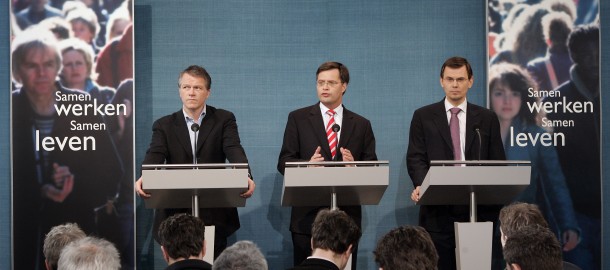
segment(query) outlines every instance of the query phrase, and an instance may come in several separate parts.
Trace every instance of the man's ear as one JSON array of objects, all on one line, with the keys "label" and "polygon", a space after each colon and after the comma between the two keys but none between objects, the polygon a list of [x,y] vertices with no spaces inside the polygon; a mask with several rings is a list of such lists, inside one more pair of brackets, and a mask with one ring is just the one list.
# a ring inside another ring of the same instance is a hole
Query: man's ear
[{"label": "man's ear", "polygon": [[507,264],[509,267],[508,269],[513,270],[520,270],[522,269],[518,264],[514,263],[510,264],[509,265]]},{"label": "man's ear", "polygon": [[165,261],[169,264],[170,260],[169,262],[169,259],[170,258],[163,246],[160,246],[163,257]]},{"label": "man's ear", "polygon": [[46,258],[44,262],[45,264],[45,269],[49,270],[53,270],[49,263],[47,259]]},{"label": "man's ear", "polygon": [[205,239],[203,241],[203,246],[201,255],[202,259],[205,255],[206,253],[206,245],[207,243]]},{"label": "man's ear", "polygon": [[310,245],[312,252],[314,249],[313,238],[311,238],[310,241]]},{"label": "man's ear", "polygon": [[349,258],[349,254],[350,256],[352,253],[353,246],[351,243],[348,247],[348,249],[346,250],[346,254]]}]

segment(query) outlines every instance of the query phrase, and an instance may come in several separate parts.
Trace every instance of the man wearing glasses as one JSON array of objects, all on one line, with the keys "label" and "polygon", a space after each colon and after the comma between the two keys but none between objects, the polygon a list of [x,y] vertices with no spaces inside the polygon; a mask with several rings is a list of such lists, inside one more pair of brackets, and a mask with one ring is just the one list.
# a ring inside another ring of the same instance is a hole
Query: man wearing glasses
[{"label": "man wearing glasses", "polygon": [[[318,103],[313,105],[296,110],[289,114],[277,167],[279,172],[284,174],[285,162],[309,161],[313,162],[332,161],[370,161],[377,160],[375,149],[375,140],[371,124],[366,118],[348,110],[342,104],[342,98],[346,91],[349,81],[349,72],[346,66],[337,62],[327,62],[320,65],[316,73]],[[294,253],[294,266],[298,265],[311,255],[311,231],[313,222],[319,210],[328,206],[318,207],[292,207],[290,230],[292,234]],[[338,206],[354,220],[359,228],[361,225],[361,206]],[[352,269],[356,269],[357,253],[357,246],[353,248]]]},{"label": "man wearing glasses", "polygon": [[[178,84],[178,91],[183,105],[181,110],[157,120],[153,125],[153,132],[149,148],[142,164],[193,164],[196,158],[197,163],[223,163],[227,160],[232,163],[248,163],[245,152],[241,145],[235,116],[231,112],[206,105],[206,101],[211,91],[211,78],[206,70],[202,66],[192,65],[180,73]],[[236,208],[202,208],[199,215],[206,225],[215,225],[214,259],[227,247],[227,237],[234,233],[240,226],[238,214]],[[163,220],[178,213],[190,213],[192,209],[163,209],[155,212],[155,218],[153,226],[153,232],[158,243],[157,232],[159,226]],[[255,184],[249,174],[248,181],[248,189],[240,195],[245,198],[251,197],[255,188]],[[143,190],[142,184],[143,180],[139,178],[136,183],[135,188],[138,195],[145,199],[151,196]],[[194,124],[201,128],[196,132],[197,128],[193,129]],[[196,141],[198,147],[192,147]],[[193,138],[197,133],[197,139]]]},{"label": "man wearing glasses", "polygon": [[[505,160],[505,155],[501,138],[498,118],[492,111],[467,102],[466,97],[468,90],[473,86],[473,75],[471,67],[467,60],[461,57],[451,57],[445,61],[441,69],[440,78],[440,83],[445,92],[445,98],[441,101],[421,108],[415,111],[412,118],[409,135],[409,143],[407,155],[407,168],[414,187],[411,198],[416,203],[420,197],[420,187],[428,171],[431,160]],[[466,222],[470,219],[468,206],[455,206],[443,205],[427,206],[421,205],[419,216],[419,225],[425,228],[430,234],[439,255],[439,270],[456,269],[455,242],[454,222]],[[496,206],[479,207],[478,206],[478,220],[496,222],[500,207]],[[477,131],[481,137],[480,148],[477,136]],[[494,243],[499,252],[499,246],[494,238]]]}]

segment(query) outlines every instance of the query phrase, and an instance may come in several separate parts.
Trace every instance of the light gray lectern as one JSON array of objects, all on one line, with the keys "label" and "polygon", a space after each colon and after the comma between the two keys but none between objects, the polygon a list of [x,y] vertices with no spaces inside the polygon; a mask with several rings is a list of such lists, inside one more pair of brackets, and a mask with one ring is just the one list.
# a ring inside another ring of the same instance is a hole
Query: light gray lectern
[{"label": "light gray lectern", "polygon": [[[248,189],[248,163],[219,163],[217,164],[168,164],[142,165],[143,189],[152,196],[144,200],[147,208],[161,209],[170,208],[192,208],[192,216],[199,217],[199,208],[245,207],[246,199],[238,196]],[[214,226],[206,226],[205,236],[206,242],[206,250],[214,251]],[[206,252],[204,260],[213,264],[213,252]]]},{"label": "light gray lectern", "polygon": [[502,205],[510,202],[529,185],[531,168],[529,161],[431,161],[431,166],[420,188],[420,196],[419,205],[470,205],[470,223],[455,223],[457,269],[477,270],[482,269],[487,270],[491,268],[493,222],[476,222],[476,205]]},{"label": "light gray lectern", "polygon": [[[389,183],[389,161],[327,161],[325,162],[287,162],[286,161],[281,206],[318,206],[329,205],[331,210],[338,209],[338,205],[378,205]],[[351,270],[351,255],[344,269]]]},{"label": "light gray lectern", "polygon": [[375,205],[379,203],[389,183],[389,161],[356,161],[352,162],[338,161],[329,161],[327,162],[286,162],[281,205],[286,206],[314,206],[329,205],[332,209],[336,209],[338,205]]}]

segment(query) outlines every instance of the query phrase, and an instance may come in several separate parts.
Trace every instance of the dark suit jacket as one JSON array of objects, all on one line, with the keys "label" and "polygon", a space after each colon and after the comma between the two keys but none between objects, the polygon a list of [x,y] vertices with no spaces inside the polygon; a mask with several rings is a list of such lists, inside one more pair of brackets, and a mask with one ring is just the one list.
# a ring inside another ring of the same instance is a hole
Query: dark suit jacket
[{"label": "dark suit jacket", "polygon": [[[407,162],[408,172],[415,188],[421,185],[429,169],[431,160],[454,160],[453,149],[449,125],[445,111],[444,100],[421,108],[415,111],[411,123],[407,156]],[[480,160],[505,160],[505,155],[501,138],[498,119],[495,113],[489,110],[467,102],[466,118],[465,160],[477,160],[480,152]],[[429,231],[436,232],[453,231],[453,221],[468,221],[468,206],[420,206],[420,225]],[[492,216],[487,216],[485,207],[480,207],[479,216],[484,220],[492,221],[494,213],[488,213]],[[479,145],[474,126],[479,126],[481,137],[481,149]]]},{"label": "dark suit jacket", "polygon": [[202,260],[194,259],[186,259],[188,260],[184,260],[178,261],[169,266],[164,270],[211,270],[212,266],[208,263]]},{"label": "dark suit jacket", "polygon": [[312,258],[308,258],[299,265],[289,269],[290,270],[339,270],[339,268],[333,263],[329,261],[322,259]]},{"label": "dark suit jacket", "polygon": [[[197,141],[197,157],[198,163],[223,163],[227,160],[232,163],[248,163],[245,152],[241,145],[235,117],[231,112],[207,105],[206,114],[202,121]],[[153,132],[151,142],[146,154],[143,164],[193,164],[193,159],[190,138],[183,111],[179,111],[159,119],[153,124]],[[201,208],[200,215],[206,225],[215,225],[222,235],[229,236],[240,227],[239,219],[236,208]],[[157,211],[153,228],[156,238],[156,232],[162,220],[178,212],[190,213],[191,209],[166,209],[162,211]]]},{"label": "dark suit jacket", "polygon": [[[309,161],[318,146],[322,148],[321,153],[325,160],[331,160],[331,156],[319,103],[296,110],[289,114],[277,167],[279,172],[283,174],[285,170],[285,162]],[[342,147],[350,150],[356,161],[370,161],[377,160],[375,149],[375,139],[371,125],[368,120],[344,107],[340,138],[337,148]],[[317,213],[322,207],[292,207],[290,230],[295,233],[311,234],[311,226]],[[360,206],[339,207],[350,215],[360,227],[361,211]],[[337,151],[337,160],[342,160],[341,152]]]}]

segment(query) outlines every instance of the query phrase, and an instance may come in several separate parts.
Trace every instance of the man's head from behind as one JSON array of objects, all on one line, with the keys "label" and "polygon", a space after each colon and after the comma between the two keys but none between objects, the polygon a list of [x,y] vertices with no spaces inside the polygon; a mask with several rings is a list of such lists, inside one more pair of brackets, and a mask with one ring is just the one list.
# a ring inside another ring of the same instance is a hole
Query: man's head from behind
[{"label": "man's head from behind", "polygon": [[79,228],[77,224],[73,223],[66,223],[68,224],[58,225],[54,227],[46,234],[43,246],[43,251],[45,258],[45,265],[48,270],[57,269],[57,264],[60,257],[61,252],[64,247],[70,243],[75,241],[86,237],[86,234]]},{"label": "man's head from behind", "polygon": [[179,213],[164,220],[159,227],[158,236],[160,245],[165,260],[170,264],[178,260],[193,258],[197,258],[202,259],[205,253],[205,242],[204,238],[205,228],[204,222],[200,219],[187,214]]},{"label": "man's head from behind", "polygon": [[394,229],[382,237],[379,241],[374,251],[375,260],[381,269],[388,270],[433,270],[437,269],[438,255],[430,236],[422,227],[405,225]]},{"label": "man's head from behind", "polygon": [[340,269],[344,268],[351,253],[352,253],[353,247],[357,245],[362,234],[361,230],[353,220],[344,212],[340,210],[332,210],[324,209],[319,211],[312,226],[312,237],[311,242],[314,253],[318,250],[331,251],[336,257],[340,257],[341,261]]},{"label": "man's head from behind", "polygon": [[259,248],[252,241],[239,241],[234,244],[223,251],[214,262],[212,270],[267,270],[268,266],[265,258]]},{"label": "man's head from behind", "polygon": [[504,207],[501,210],[499,216],[502,243],[504,244],[507,238],[508,238],[518,231],[525,227],[536,225],[548,228],[548,224],[537,205],[527,203],[517,202]]},{"label": "man's head from behind", "polygon": [[555,236],[548,228],[536,225],[523,227],[507,238],[506,244],[503,249],[503,254],[507,265],[507,269],[516,270],[551,270],[562,269],[562,250],[559,242]]},{"label": "man's head from behind", "polygon": [[62,250],[58,264],[58,269],[67,270],[80,270],[84,269],[93,270],[116,270],[120,269],[120,257],[118,252],[114,245],[108,241],[103,239],[92,237],[85,237],[69,244]]}]

